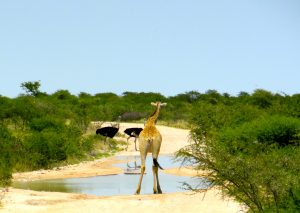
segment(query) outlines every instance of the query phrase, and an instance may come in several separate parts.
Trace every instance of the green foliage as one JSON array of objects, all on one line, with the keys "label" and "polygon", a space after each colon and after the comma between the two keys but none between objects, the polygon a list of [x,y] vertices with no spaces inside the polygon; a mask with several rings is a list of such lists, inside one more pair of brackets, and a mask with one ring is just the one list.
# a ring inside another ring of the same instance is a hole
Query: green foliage
[{"label": "green foliage", "polygon": [[12,106],[12,101],[8,98],[0,96],[0,121],[4,121],[2,120],[12,117],[11,109],[13,105]]},{"label": "green foliage", "polygon": [[76,96],[72,95],[69,91],[65,90],[60,90],[56,91],[56,92],[52,94],[52,97],[58,100],[65,101],[67,101],[72,102],[72,101],[76,102]]},{"label": "green foliage", "polygon": [[59,120],[52,117],[42,117],[40,118],[34,118],[30,121],[28,125],[30,128],[30,129],[41,132],[42,131],[45,129],[49,129],[58,130],[62,129],[64,124],[63,123],[63,122]]},{"label": "green foliage", "polygon": [[267,108],[271,106],[272,105],[272,101],[273,97],[272,93],[269,92],[261,89],[256,89],[251,98],[254,105],[256,105],[261,108]]},{"label": "green foliage", "polygon": [[[230,150],[227,151],[234,151],[234,150],[239,152],[245,148],[250,149],[254,143],[256,149],[259,145],[262,150],[266,145],[271,146],[277,146],[281,147],[289,145],[298,146],[300,143],[300,121],[299,119],[280,116],[272,116],[270,117],[265,117],[242,125],[236,128],[229,127],[218,134],[218,140],[222,141],[226,147]],[[255,149],[253,155],[257,152]],[[232,148],[235,147],[235,149]]]},{"label": "green foliage", "polygon": [[257,127],[257,139],[259,143],[265,143],[269,145],[271,145],[275,143],[280,146],[292,145],[296,146],[300,144],[300,119],[281,117],[283,116],[275,116],[268,119],[261,121],[261,125]]},{"label": "green foliage", "polygon": [[[300,169],[299,165],[300,161],[299,135],[300,131],[300,120],[295,118],[279,116],[274,115],[256,119],[242,124],[238,126],[227,126],[220,128],[208,137],[203,132],[196,128],[193,132],[195,140],[191,145],[178,152],[178,156],[182,157],[196,165],[200,169],[208,170],[212,174],[207,178],[214,184],[222,187],[224,192],[240,201],[249,207],[252,212],[284,212],[288,211],[292,212],[300,208],[299,203],[298,191],[294,190],[300,187]],[[292,208],[289,204],[293,204]]]},{"label": "green foliage", "polygon": [[36,96],[40,93],[39,89],[41,85],[39,81],[36,81],[32,82],[24,82],[21,84],[21,88],[25,90],[27,94],[34,96]]},{"label": "green foliage", "polygon": [[201,101],[196,104],[194,104],[192,122],[197,126],[199,131],[203,132],[203,134],[212,134],[216,131],[220,129],[220,128],[237,126],[245,122],[247,122],[259,117],[263,116],[265,112],[253,106],[249,105],[243,105],[238,103],[234,105],[227,105],[222,103],[218,104],[213,104]]},{"label": "green foliage", "polygon": [[80,131],[73,128],[76,127],[63,126],[62,124],[56,125],[54,129],[52,123],[50,128],[38,129],[40,131],[34,131],[26,137],[24,143],[24,154],[31,152],[31,155],[26,158],[25,163],[30,169],[46,168],[50,167],[56,163],[67,160],[68,157],[79,156],[83,153],[79,149]]},{"label": "green foliage", "polygon": [[13,145],[14,139],[11,135],[7,129],[7,128],[2,125],[0,125],[0,172],[0,187],[2,186],[6,186],[10,184],[12,175],[12,168],[13,160],[11,154],[13,151]]}]

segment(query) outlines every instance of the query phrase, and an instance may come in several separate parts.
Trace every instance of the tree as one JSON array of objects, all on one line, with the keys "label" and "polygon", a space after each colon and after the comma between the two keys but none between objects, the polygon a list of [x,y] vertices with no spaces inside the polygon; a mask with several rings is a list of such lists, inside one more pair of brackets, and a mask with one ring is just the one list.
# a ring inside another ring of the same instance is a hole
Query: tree
[{"label": "tree", "polygon": [[25,82],[21,83],[21,88],[25,90],[27,94],[34,96],[36,96],[42,92],[39,91],[40,85],[41,87],[40,81],[36,81],[32,82],[28,81],[29,82]]},{"label": "tree", "polygon": [[273,98],[274,100],[274,96],[271,92],[261,89],[256,89],[252,95],[252,103],[257,106],[264,109],[269,108],[272,104]]}]

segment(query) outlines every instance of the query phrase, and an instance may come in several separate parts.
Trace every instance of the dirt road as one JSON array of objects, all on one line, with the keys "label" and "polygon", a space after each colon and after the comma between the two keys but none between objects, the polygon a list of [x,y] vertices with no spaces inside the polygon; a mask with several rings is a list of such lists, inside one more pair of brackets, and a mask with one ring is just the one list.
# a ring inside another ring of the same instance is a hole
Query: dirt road
[{"label": "dirt road", "polygon": [[[222,197],[220,191],[216,189],[211,189],[204,193],[192,194],[194,193],[176,193],[157,195],[147,195],[109,196],[94,196],[70,193],[46,192],[41,192],[9,188],[8,192],[2,193],[2,207],[0,207],[0,212],[56,212],[102,212],[100,213],[113,212],[131,213],[138,212],[148,213],[171,212],[210,212],[214,213],[217,212],[241,212],[242,206],[230,199]],[[117,174],[124,172],[119,168],[113,167],[112,164],[116,162],[115,158],[110,158],[98,160],[90,162],[85,162],[75,165],[57,168],[54,170],[44,170],[25,173],[20,173],[14,174],[14,180],[20,180],[49,179],[73,177],[83,177],[99,175]],[[188,130],[179,129],[162,126],[158,126],[163,138],[161,150],[161,154],[171,154],[188,144]],[[178,175],[193,175],[197,173],[189,168],[178,169],[175,168],[168,172]],[[122,151],[117,155],[136,155],[139,153],[134,151],[134,144],[131,138],[131,142],[128,151]],[[142,124],[121,123],[120,132],[129,127],[143,127]]]}]

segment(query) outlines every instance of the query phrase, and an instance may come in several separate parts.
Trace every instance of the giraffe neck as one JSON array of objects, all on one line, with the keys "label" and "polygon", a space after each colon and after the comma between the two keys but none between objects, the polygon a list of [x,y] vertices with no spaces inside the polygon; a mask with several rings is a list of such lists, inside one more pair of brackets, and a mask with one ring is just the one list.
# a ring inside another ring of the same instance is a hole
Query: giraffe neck
[{"label": "giraffe neck", "polygon": [[146,122],[145,126],[154,126],[158,118],[160,111],[160,105],[157,105],[156,109],[153,113],[148,119]]}]

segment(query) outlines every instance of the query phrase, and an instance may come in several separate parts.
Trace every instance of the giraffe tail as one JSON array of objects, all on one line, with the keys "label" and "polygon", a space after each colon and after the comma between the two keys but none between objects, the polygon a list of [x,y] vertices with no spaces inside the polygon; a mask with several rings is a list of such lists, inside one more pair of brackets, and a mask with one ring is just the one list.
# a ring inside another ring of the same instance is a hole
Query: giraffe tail
[{"label": "giraffe tail", "polygon": [[154,166],[158,167],[162,170],[164,170],[159,164],[156,158],[153,158],[153,162]]}]

